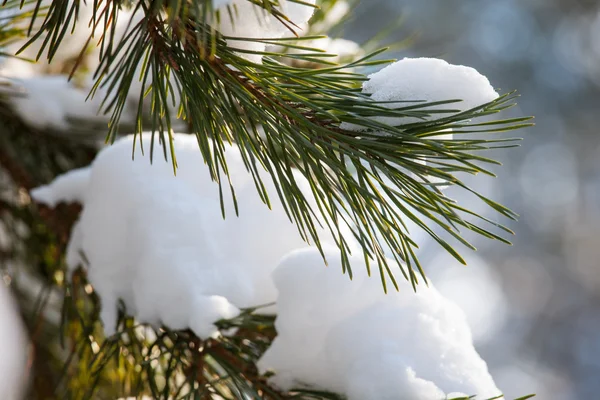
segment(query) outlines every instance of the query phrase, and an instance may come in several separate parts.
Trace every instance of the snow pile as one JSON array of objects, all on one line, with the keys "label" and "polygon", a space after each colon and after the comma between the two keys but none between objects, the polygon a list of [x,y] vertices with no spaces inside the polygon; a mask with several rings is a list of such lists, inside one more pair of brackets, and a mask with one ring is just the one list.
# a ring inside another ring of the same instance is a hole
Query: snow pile
[{"label": "snow pile", "polygon": [[[431,102],[457,99],[461,98],[462,102],[438,106],[429,109],[445,110],[454,109],[464,111],[494,100],[498,95],[487,78],[471,67],[452,65],[443,60],[430,58],[405,58],[386,67],[370,76],[363,86],[363,93],[371,94],[372,100],[386,102],[421,101]],[[422,119],[410,117],[406,118],[379,117],[374,120],[394,126],[422,121]],[[411,103],[388,103],[383,105],[389,108],[407,107]],[[359,130],[363,127],[349,124],[343,124],[344,129]],[[431,119],[442,118],[450,114],[432,114]]]},{"label": "snow pile", "polygon": [[325,38],[317,39],[308,42],[305,46],[318,48],[328,52],[328,53],[336,55],[338,57],[328,60],[331,61],[338,62],[363,55],[363,52],[359,44],[353,41],[347,39],[339,38],[332,39],[332,38],[327,37]]},{"label": "snow pile", "polygon": [[345,394],[352,400],[442,400],[448,394],[476,394],[485,398],[500,394],[487,370],[487,366],[474,349],[471,334],[463,312],[455,305],[447,301],[433,288],[420,287],[415,295],[408,282],[400,279],[401,290],[384,295],[378,277],[368,278],[362,257],[351,258],[354,275],[353,281],[342,275],[338,252],[332,248],[325,252],[330,265],[326,268],[317,250],[311,248],[295,251],[285,257],[274,273],[274,280],[279,292],[277,326],[278,336],[258,364],[262,372],[272,368],[276,374],[271,382],[284,389],[301,386],[308,386]]},{"label": "snow pile", "polygon": [[[77,120],[83,120],[87,123],[99,122],[107,125],[113,111],[106,112],[101,107],[107,93],[105,88],[98,88],[93,96],[89,96],[94,83],[87,79],[78,86],[65,75],[41,75],[24,78],[15,78],[11,79],[6,89],[12,92],[10,99],[12,111],[16,113],[24,123],[33,128],[44,130],[49,129],[64,132],[81,129],[77,124]],[[124,124],[133,124],[137,116],[139,100],[142,92],[142,82],[138,79],[141,65],[131,83],[119,123]],[[180,99],[178,91],[174,96],[174,102],[169,98],[166,105],[170,112],[171,117],[177,115]],[[145,110],[149,109],[150,100],[146,98],[144,104]],[[149,88],[150,82],[146,82],[145,88]],[[112,94],[109,99],[113,98]]]},{"label": "snow pile", "polygon": [[[88,278],[102,300],[101,317],[108,335],[115,331],[118,298],[123,299],[129,313],[144,322],[155,324],[162,323],[174,329],[192,328],[201,338],[215,333],[214,320],[236,316],[237,308],[262,305],[276,301],[276,291],[269,274],[288,251],[308,245],[299,236],[296,226],[290,222],[279,200],[269,174],[261,170],[261,175],[272,202],[272,212],[260,199],[253,180],[236,147],[226,148],[227,162],[239,209],[237,218],[226,179],[223,184],[226,219],[221,216],[218,186],[211,180],[194,135],[175,135],[174,143],[179,169],[175,178],[170,161],[164,161],[160,147],[155,149],[155,159],[152,165],[141,155],[138,142],[135,160],[131,161],[132,137],[128,137],[101,151],[91,167],[75,171],[60,177],[52,184],[32,191],[34,200],[51,205],[64,201],[77,200],[83,202],[83,211],[72,233],[67,259],[71,269],[81,262],[81,250],[89,261]],[[310,188],[300,172],[293,177],[310,199]],[[150,142],[150,134],[142,137],[146,147]],[[322,231],[322,240],[327,242],[327,235]]]},{"label": "snow pile", "polygon": [[[267,173],[261,173],[273,203],[271,212],[263,203],[236,147],[226,147],[226,158],[239,209],[239,217],[235,217],[233,201],[224,183],[225,220],[221,217],[218,187],[210,178],[193,135],[175,135],[174,144],[178,159],[178,175],[174,176],[170,162],[158,157],[152,166],[136,147],[135,160],[131,160],[132,137],[128,137],[101,151],[91,167],[75,170],[32,192],[34,200],[53,206],[62,201],[80,201],[84,209],[73,230],[67,251],[67,263],[71,269],[80,264],[87,268],[89,279],[102,302],[101,318],[108,336],[115,332],[118,299],[123,299],[129,313],[141,322],[166,325],[173,329],[191,328],[201,338],[217,333],[213,323],[218,319],[235,317],[239,309],[277,301],[277,338],[258,364],[262,372],[271,369],[277,372],[272,382],[285,390],[295,386],[308,386],[344,394],[351,400],[408,399],[439,400],[456,393],[475,394],[485,398],[500,394],[489,374],[486,365],[473,348],[471,332],[463,312],[433,289],[421,286],[415,295],[408,283],[400,277],[401,292],[384,295],[378,277],[369,278],[360,251],[350,260],[355,277],[352,283],[341,271],[339,250],[326,244],[325,252],[330,265],[326,268],[319,252],[302,241],[277,199],[274,186]],[[310,189],[302,176],[297,172],[294,177],[307,195]],[[323,243],[333,245],[333,241],[322,232]],[[141,138],[148,147],[150,134]]]},{"label": "snow pile", "polygon": [[26,347],[25,330],[11,294],[11,293],[0,278],[0,398],[8,400],[20,400],[26,383],[25,375],[27,358]]}]

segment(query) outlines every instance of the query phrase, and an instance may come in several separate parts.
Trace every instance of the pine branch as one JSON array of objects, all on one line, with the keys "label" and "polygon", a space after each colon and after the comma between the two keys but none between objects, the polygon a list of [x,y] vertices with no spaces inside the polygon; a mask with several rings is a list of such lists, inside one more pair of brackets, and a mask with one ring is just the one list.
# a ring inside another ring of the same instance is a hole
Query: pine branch
[{"label": "pine branch", "polygon": [[[104,32],[97,41],[101,49],[101,61],[92,95],[101,87],[107,90],[103,111],[111,113],[107,140],[113,141],[119,133],[119,123],[130,88],[135,79],[141,79],[142,90],[135,132],[151,129],[163,145],[164,157],[169,152],[176,172],[177,158],[173,151],[171,134],[176,114],[187,121],[214,180],[228,187],[228,171],[223,152],[225,142],[236,142],[255,180],[258,192],[268,207],[271,201],[258,174],[259,168],[267,169],[277,184],[277,196],[304,239],[321,248],[316,226],[323,223],[332,234],[341,250],[344,270],[352,274],[347,258],[350,252],[349,239],[341,233],[349,227],[368,259],[375,261],[385,289],[389,281],[397,288],[392,269],[383,253],[384,246],[391,249],[404,277],[416,285],[425,274],[415,254],[416,244],[410,237],[405,222],[410,220],[423,229],[460,262],[464,262],[458,251],[429,226],[438,225],[450,237],[471,248],[460,232],[460,227],[490,238],[507,241],[484,226],[490,224],[508,234],[511,230],[458,206],[441,192],[430,179],[437,178],[471,192],[504,217],[515,219],[515,214],[465,185],[456,174],[491,174],[484,164],[495,164],[495,160],[475,155],[477,151],[513,146],[513,139],[470,139],[462,134],[502,132],[528,126],[527,118],[473,124],[468,121],[497,113],[511,106],[516,96],[509,93],[492,102],[458,114],[447,108],[452,102],[414,103],[394,108],[373,101],[356,87],[367,78],[355,70],[387,62],[376,59],[381,50],[346,65],[328,65],[329,54],[306,48],[304,53],[292,54],[247,50],[230,46],[229,42],[277,43],[281,46],[299,46],[288,40],[256,39],[223,36],[210,25],[215,18],[210,2],[170,1],[135,2],[135,10],[144,16],[139,22],[130,24],[128,33],[119,43],[114,37],[114,25],[120,17],[121,2],[94,2],[95,12],[90,23]],[[50,60],[55,55],[64,36],[77,22],[78,2],[57,1],[51,3],[41,27],[31,38],[31,43],[46,35],[40,53],[47,47]],[[319,210],[312,209],[291,176],[292,168],[300,170],[310,183]],[[254,1],[292,31],[296,28],[282,12],[275,1]],[[423,122],[392,126],[377,121],[376,117],[421,118]],[[285,57],[323,64],[319,69],[291,67],[281,62]],[[435,137],[450,128],[461,137],[453,140],[441,140]],[[144,104],[150,102],[151,124],[144,124]],[[244,54],[264,56],[262,65],[248,60]],[[344,129],[344,123],[363,127],[361,132]],[[150,146],[150,158],[155,148],[154,138]],[[265,132],[264,138],[257,133],[260,126]],[[439,116],[434,122],[427,119],[433,115]]]}]

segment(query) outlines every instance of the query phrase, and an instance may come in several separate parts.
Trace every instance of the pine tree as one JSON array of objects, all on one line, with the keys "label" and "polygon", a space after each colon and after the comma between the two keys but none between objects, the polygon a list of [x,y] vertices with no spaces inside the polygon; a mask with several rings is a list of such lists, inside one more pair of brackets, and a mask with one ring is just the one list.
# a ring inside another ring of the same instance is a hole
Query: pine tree
[{"label": "pine tree", "polygon": [[[486,167],[497,162],[487,157],[487,151],[516,146],[516,139],[489,136],[530,125],[527,117],[495,120],[492,116],[514,105],[514,91],[486,103],[462,109],[459,100],[419,101],[375,100],[361,88],[368,79],[363,73],[391,63],[376,46],[377,38],[340,58],[316,46],[332,24],[329,17],[342,0],[321,0],[316,11],[313,2],[296,0],[170,1],[21,1],[5,0],[0,25],[0,44],[8,45],[25,39],[29,57],[39,58],[43,68],[71,76],[70,87],[80,86],[90,93],[89,103],[102,110],[97,117],[70,115],[56,123],[41,123],[35,109],[25,115],[15,105],[19,96],[27,96],[18,78],[0,80],[0,170],[4,193],[0,197],[0,220],[9,240],[0,250],[4,279],[17,296],[31,343],[28,373],[31,384],[26,398],[116,399],[121,397],[247,399],[338,399],[343,395],[304,387],[284,391],[274,386],[255,364],[276,339],[275,315],[257,313],[255,307],[245,308],[238,316],[215,322],[220,331],[233,333],[202,339],[191,329],[158,328],[136,320],[122,301],[116,333],[106,338],[100,319],[102,299],[87,278],[85,265],[71,273],[64,264],[69,238],[81,211],[80,203],[62,203],[54,208],[31,200],[30,191],[61,174],[90,164],[97,155],[99,139],[111,144],[124,134],[135,133],[134,145],[156,163],[169,160],[174,175],[179,173],[174,131],[192,134],[220,195],[220,207],[213,211],[227,219],[236,217],[225,212],[227,195],[236,203],[236,187],[230,183],[226,152],[230,145],[238,151],[252,177],[256,191],[266,208],[281,203],[301,238],[315,246],[324,258],[328,250],[321,237],[329,234],[339,251],[340,273],[353,277],[352,242],[356,243],[370,273],[380,278],[382,292],[399,290],[398,275],[418,291],[426,282],[426,266],[420,265],[407,223],[424,230],[459,261],[463,262],[455,243],[471,248],[459,228],[508,243],[503,234],[512,232],[501,224],[485,218],[452,201],[442,190],[452,184],[471,192],[504,218],[517,218],[513,212],[463,184],[460,174],[492,174]],[[82,27],[90,33],[73,54],[69,35]],[[305,28],[294,13],[305,13],[314,14]],[[311,192],[307,193],[294,177],[302,175]]]}]

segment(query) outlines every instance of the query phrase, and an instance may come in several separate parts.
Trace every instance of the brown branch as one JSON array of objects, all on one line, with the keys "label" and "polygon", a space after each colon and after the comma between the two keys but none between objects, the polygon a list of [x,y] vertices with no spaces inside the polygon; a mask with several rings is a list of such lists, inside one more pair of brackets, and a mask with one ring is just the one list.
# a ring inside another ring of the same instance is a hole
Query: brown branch
[{"label": "brown branch", "polygon": [[15,183],[20,187],[24,188],[27,190],[33,189],[36,185],[34,181],[24,169],[10,157],[4,149],[0,147],[0,166],[6,171],[13,181]]}]

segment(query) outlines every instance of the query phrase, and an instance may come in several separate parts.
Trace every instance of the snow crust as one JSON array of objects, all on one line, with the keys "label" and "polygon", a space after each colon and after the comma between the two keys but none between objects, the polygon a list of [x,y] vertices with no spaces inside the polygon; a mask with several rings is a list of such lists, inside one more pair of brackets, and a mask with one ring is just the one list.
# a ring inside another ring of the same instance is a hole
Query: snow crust
[{"label": "snow crust", "polygon": [[[498,95],[487,78],[471,67],[450,64],[443,60],[432,58],[405,58],[392,64],[369,76],[369,80],[363,84],[363,93],[370,94],[372,99],[376,101],[393,102],[381,105],[390,108],[406,107],[412,103],[393,103],[405,101],[424,101],[431,102],[456,99],[461,99],[462,102],[438,106],[429,109],[445,110],[454,109],[464,111],[494,100]],[[374,120],[394,126],[424,121],[418,118],[379,117]],[[355,125],[343,124],[345,129],[359,130],[364,128]],[[432,114],[431,120],[450,115],[449,114]]]},{"label": "snow crust", "polygon": [[[307,246],[285,213],[269,175],[264,170],[261,174],[272,202],[272,212],[260,199],[253,180],[235,146],[226,148],[227,161],[239,208],[237,218],[226,180],[223,186],[226,218],[221,217],[218,186],[211,180],[194,135],[177,134],[174,141],[179,169],[175,177],[170,163],[160,157],[162,150],[156,147],[154,164],[141,154],[138,143],[134,161],[131,160],[132,137],[125,138],[100,152],[90,168],[67,173],[49,185],[32,191],[32,197],[37,201],[51,205],[61,201],[83,200],[83,211],[72,233],[67,256],[71,269],[81,262],[81,250],[89,261],[88,277],[102,300],[102,318],[107,334],[114,333],[118,298],[123,299],[129,312],[141,321],[156,324],[162,323],[174,329],[192,328],[201,338],[215,333],[214,320],[236,316],[239,307],[264,305],[276,301],[276,293],[270,274],[282,256],[294,249]],[[308,195],[310,188],[299,172],[293,176]],[[146,147],[150,142],[150,134],[142,137]],[[332,240],[322,231],[322,241]]]},{"label": "snow crust", "polygon": [[500,394],[483,361],[473,347],[471,333],[464,314],[457,306],[443,298],[435,288],[421,286],[415,294],[407,281],[399,278],[400,291],[383,294],[379,277],[369,278],[362,257],[354,257],[351,261],[354,277],[352,282],[342,272],[337,249],[330,248],[325,252],[330,265],[326,268],[318,250],[311,248],[293,251],[283,259],[273,275],[278,291],[278,316],[276,322],[278,336],[258,364],[262,372],[272,368],[276,373],[271,382],[284,389],[301,386],[315,387],[345,394],[352,400],[428,400],[443,399],[450,393],[476,394],[485,398]]},{"label": "snow crust", "polygon": [[26,382],[25,372],[27,359],[26,348],[27,343],[25,333],[25,329],[17,310],[16,304],[10,292],[0,278],[0,398],[8,400],[21,400]]}]

